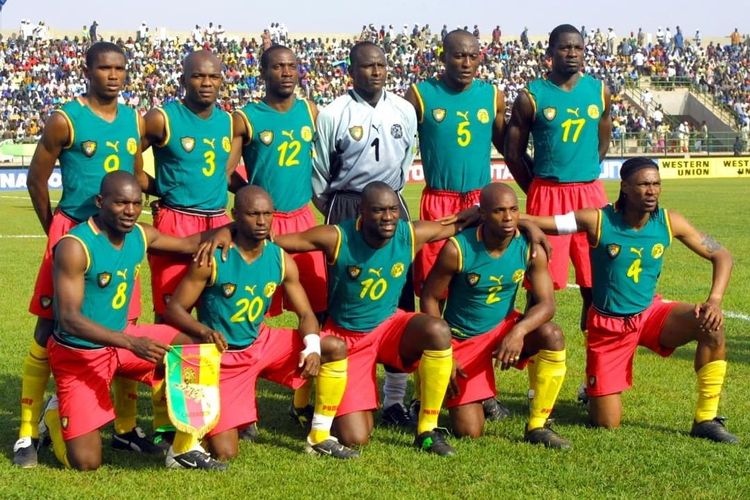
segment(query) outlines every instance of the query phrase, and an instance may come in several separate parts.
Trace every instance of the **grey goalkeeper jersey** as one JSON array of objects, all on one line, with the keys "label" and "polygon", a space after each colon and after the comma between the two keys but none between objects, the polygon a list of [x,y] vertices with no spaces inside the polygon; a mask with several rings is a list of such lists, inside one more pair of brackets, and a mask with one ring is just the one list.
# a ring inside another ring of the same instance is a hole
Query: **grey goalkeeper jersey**
[{"label": "grey goalkeeper jersey", "polygon": [[402,190],[417,147],[417,121],[414,107],[403,98],[384,90],[375,108],[366,102],[352,89],[320,111],[317,120],[317,135],[313,165],[313,190],[315,205],[324,212],[330,195],[337,191],[361,191],[371,181],[383,181],[398,192]]}]

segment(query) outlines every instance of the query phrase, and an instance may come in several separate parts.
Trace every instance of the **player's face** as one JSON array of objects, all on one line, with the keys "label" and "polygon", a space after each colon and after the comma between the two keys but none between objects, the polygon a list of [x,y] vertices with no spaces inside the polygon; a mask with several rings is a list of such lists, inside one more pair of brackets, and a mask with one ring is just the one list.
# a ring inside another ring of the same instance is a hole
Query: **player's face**
[{"label": "player's face", "polygon": [[517,197],[511,192],[501,192],[494,195],[488,202],[480,207],[483,222],[488,230],[497,237],[502,238],[515,235],[518,225],[520,213]]},{"label": "player's face", "polygon": [[232,212],[236,222],[238,231],[245,237],[249,239],[258,241],[266,239],[269,235],[273,217],[273,204],[268,196],[255,196],[240,205],[236,205]]},{"label": "player's face", "polygon": [[622,190],[627,195],[627,207],[643,212],[652,212],[656,210],[658,206],[658,201],[661,190],[661,181],[658,169],[654,168],[646,168],[636,172],[626,180],[621,183]]},{"label": "player's face", "polygon": [[480,61],[480,54],[478,42],[474,36],[456,36],[451,39],[449,44],[445,44],[445,51],[443,55],[443,60],[445,68],[444,77],[449,85],[456,87],[466,87],[472,82],[476,74]]},{"label": "player's face", "polygon": [[388,239],[393,238],[400,215],[400,204],[397,195],[391,191],[382,191],[371,196],[371,200],[365,200],[361,206],[362,226],[363,230],[367,235],[376,239]]},{"label": "player's face", "polygon": [[99,219],[109,228],[118,233],[128,233],[132,231],[142,211],[142,193],[140,188],[137,184],[131,183],[126,183],[106,194],[97,196],[97,205],[99,208]]},{"label": "player's face", "polygon": [[298,64],[297,59],[293,52],[289,50],[276,50],[272,52],[268,62],[268,68],[263,71],[262,77],[266,83],[267,93],[281,97],[288,97],[292,95],[298,82]]},{"label": "player's face", "polygon": [[551,51],[552,63],[552,68],[554,72],[564,75],[572,75],[582,70],[583,64],[584,47],[582,37],[576,33],[562,33],[555,46],[553,46]]},{"label": "player's face", "polygon": [[125,57],[119,52],[102,52],[96,57],[92,66],[84,68],[84,73],[89,82],[91,92],[102,98],[109,99],[113,99],[117,98],[124,85],[127,73]]},{"label": "player's face", "polygon": [[183,75],[183,84],[185,88],[185,100],[200,106],[208,106],[214,104],[218,98],[219,91],[223,80],[220,67],[216,60],[212,58],[197,58],[185,69],[189,70]]},{"label": "player's face", "polygon": [[355,90],[364,95],[375,95],[382,91],[385,81],[387,73],[386,59],[382,51],[376,47],[366,46],[359,50],[357,62],[350,69],[350,75],[353,81],[353,86]]}]

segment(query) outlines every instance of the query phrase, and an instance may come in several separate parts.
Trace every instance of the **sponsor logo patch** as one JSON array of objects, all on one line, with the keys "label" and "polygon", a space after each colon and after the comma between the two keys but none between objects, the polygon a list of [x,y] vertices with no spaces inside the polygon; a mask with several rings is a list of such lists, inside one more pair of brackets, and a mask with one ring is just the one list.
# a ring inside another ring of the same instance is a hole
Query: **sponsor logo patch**
[{"label": "sponsor logo patch", "polygon": [[592,104],[588,106],[587,111],[588,116],[592,119],[596,119],[600,117],[600,112],[598,106],[594,104]]},{"label": "sponsor logo patch", "polygon": [[231,142],[228,136],[224,136],[222,139],[222,147],[225,152],[230,152],[231,148]]},{"label": "sponsor logo patch", "polygon": [[512,280],[514,283],[519,283],[523,280],[525,275],[525,271],[523,269],[519,269],[515,271],[513,275]]},{"label": "sponsor logo patch", "polygon": [[185,151],[189,153],[192,152],[195,146],[195,138],[191,137],[182,137],[180,141],[182,146]]},{"label": "sponsor logo patch", "polygon": [[225,283],[221,285],[222,291],[223,294],[225,298],[229,298],[233,296],[236,291],[237,287],[237,285],[233,283]]},{"label": "sponsor logo patch", "polygon": [[126,145],[126,149],[129,155],[135,155],[137,151],[137,144],[136,139],[131,137],[132,138],[128,138]]},{"label": "sponsor logo patch", "polygon": [[305,142],[310,142],[313,138],[313,133],[311,127],[307,126],[303,126],[300,132],[300,134],[302,138]]},{"label": "sponsor logo patch", "polygon": [[404,264],[400,262],[396,262],[392,267],[390,272],[392,277],[396,278],[400,277],[403,273],[405,268]]},{"label": "sponsor logo patch", "polygon": [[660,259],[664,252],[664,245],[660,243],[658,243],[653,246],[651,250],[651,254],[654,259]]},{"label": "sponsor logo patch", "polygon": [[263,293],[265,297],[270,298],[275,292],[277,287],[276,283],[273,282],[269,282],[264,286]]},{"label": "sponsor logo patch", "polygon": [[489,123],[490,119],[489,112],[485,109],[483,108],[478,110],[477,115],[477,119],[478,119],[480,123],[485,124]]}]

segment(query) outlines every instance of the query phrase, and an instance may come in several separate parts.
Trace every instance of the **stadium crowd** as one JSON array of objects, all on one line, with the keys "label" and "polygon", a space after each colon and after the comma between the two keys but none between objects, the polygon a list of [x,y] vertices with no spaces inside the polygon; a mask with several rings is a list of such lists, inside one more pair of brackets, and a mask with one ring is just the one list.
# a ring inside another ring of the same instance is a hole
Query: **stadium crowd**
[{"label": "stadium crowd", "polygon": [[[390,66],[387,89],[403,95],[411,83],[436,75],[439,69],[440,39],[447,31],[447,26],[433,33],[429,25],[402,28],[363,26],[360,36],[340,39],[327,37],[290,39],[284,23],[273,23],[257,38],[229,39],[221,26],[195,27],[186,38],[158,36],[143,23],[134,36],[110,40],[124,47],[130,62],[129,81],[121,98],[128,104],[142,111],[175,99],[179,92],[180,61],[190,52],[198,48],[212,49],[224,63],[227,83],[221,101],[225,109],[235,108],[263,94],[258,67],[261,51],[274,43],[285,43],[299,55],[300,89],[318,105],[328,104],[348,88],[347,55],[352,45],[362,38],[375,41],[384,47]],[[743,38],[736,29],[727,45],[712,42],[704,46],[699,31],[688,41],[677,26],[675,35],[658,28],[654,41],[640,29],[618,39],[613,30],[587,32],[585,27],[581,30],[586,39],[585,71],[608,82],[615,102],[614,114],[622,117],[613,130],[614,141],[623,133],[637,133],[649,136],[666,127],[656,107],[643,106],[647,116],[621,102],[621,93],[626,85],[644,75],[663,80],[688,80],[734,112],[741,127],[750,131],[750,34]],[[38,138],[44,121],[51,111],[70,96],[84,93],[86,84],[81,70],[82,56],[96,32],[96,22],[75,37],[49,38],[45,24],[41,30],[25,23],[18,35],[0,39],[0,138],[32,141]],[[541,75],[546,69],[543,44],[530,42],[525,28],[520,39],[502,40],[499,26],[493,30],[491,39],[481,40],[483,58],[478,77],[492,82],[504,91],[509,105],[528,81]],[[473,34],[480,35],[476,25]]]}]

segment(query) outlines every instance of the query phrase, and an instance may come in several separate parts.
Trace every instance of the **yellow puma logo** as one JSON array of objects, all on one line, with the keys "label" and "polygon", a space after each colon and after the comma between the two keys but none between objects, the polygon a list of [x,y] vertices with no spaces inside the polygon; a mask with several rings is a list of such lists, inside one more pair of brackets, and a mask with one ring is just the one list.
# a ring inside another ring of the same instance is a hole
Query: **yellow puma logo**
[{"label": "yellow puma logo", "polygon": [[493,276],[489,276],[489,280],[494,282],[500,285],[502,282],[503,275],[502,275],[498,277]]},{"label": "yellow puma logo", "polygon": [[215,149],[215,139],[211,139],[203,138],[202,140],[204,144],[208,145],[212,148],[210,149]]},{"label": "yellow puma logo", "polygon": [[125,271],[116,271],[116,275],[124,280],[127,280],[127,269],[123,270]]},{"label": "yellow puma logo", "polygon": [[105,143],[107,147],[112,147],[110,148],[114,149],[115,153],[119,153],[118,149],[119,147],[119,141],[113,141],[115,142],[107,141]]},{"label": "yellow puma logo", "polygon": [[282,136],[288,137],[290,141],[294,141],[294,137],[293,135],[294,131],[292,130],[288,131],[283,131],[281,132]]},{"label": "yellow puma logo", "polygon": [[371,268],[367,271],[374,274],[379,278],[381,277],[382,267],[376,270]]},{"label": "yellow puma logo", "polygon": [[579,108],[571,109],[573,108],[567,108],[566,110],[567,112],[575,115],[577,119],[579,116]]},{"label": "yellow puma logo", "polygon": [[244,287],[246,291],[248,291],[251,295],[255,295],[255,289],[257,285],[252,285],[254,286],[246,286]]},{"label": "yellow puma logo", "polygon": [[463,118],[464,121],[469,121],[469,117],[468,119],[469,111],[463,112],[458,111],[456,112],[459,117]]},{"label": "yellow puma logo", "polygon": [[634,252],[640,259],[642,256],[642,254],[643,248],[638,249],[631,247],[630,250],[633,254]]}]

